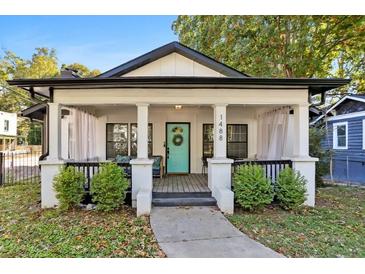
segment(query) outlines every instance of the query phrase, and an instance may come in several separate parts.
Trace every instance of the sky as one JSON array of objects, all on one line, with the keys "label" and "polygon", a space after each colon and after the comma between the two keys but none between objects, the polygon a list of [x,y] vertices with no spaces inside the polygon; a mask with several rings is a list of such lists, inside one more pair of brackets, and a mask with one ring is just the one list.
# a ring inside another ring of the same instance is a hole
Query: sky
[{"label": "sky", "polygon": [[85,65],[91,69],[98,69],[105,71],[158,47],[178,39],[170,27],[177,16],[0,16],[0,58],[6,50],[10,50],[20,57],[30,59],[36,47],[46,47],[56,49],[59,65],[77,62]]}]

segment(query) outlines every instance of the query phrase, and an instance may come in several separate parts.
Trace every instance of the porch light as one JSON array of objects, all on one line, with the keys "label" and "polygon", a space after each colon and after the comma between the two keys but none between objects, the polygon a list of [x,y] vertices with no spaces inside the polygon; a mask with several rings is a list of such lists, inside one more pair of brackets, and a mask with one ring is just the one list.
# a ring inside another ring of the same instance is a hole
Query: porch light
[{"label": "porch light", "polygon": [[178,110],[182,109],[182,105],[175,105],[175,109]]}]

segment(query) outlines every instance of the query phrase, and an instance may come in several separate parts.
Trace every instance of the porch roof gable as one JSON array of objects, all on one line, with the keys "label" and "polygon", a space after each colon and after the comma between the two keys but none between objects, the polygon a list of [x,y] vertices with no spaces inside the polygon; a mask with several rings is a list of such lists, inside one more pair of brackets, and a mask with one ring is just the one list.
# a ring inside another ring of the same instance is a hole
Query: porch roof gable
[{"label": "porch roof gable", "polygon": [[222,74],[229,77],[249,77],[249,75],[239,71],[204,54],[182,44],[178,42],[174,41],[151,51],[127,62],[122,64],[103,73],[95,77],[102,78],[119,77],[130,72],[155,61],[172,53],[177,53],[185,57],[198,63]]}]

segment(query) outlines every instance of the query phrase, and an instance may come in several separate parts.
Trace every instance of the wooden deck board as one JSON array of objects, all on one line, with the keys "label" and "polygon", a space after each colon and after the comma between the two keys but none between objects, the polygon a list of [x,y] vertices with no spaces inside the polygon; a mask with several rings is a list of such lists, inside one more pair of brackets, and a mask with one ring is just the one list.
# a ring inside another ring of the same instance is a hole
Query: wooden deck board
[{"label": "wooden deck board", "polygon": [[190,174],[186,175],[167,175],[162,178],[153,178],[153,192],[209,192],[207,176],[200,174]]}]

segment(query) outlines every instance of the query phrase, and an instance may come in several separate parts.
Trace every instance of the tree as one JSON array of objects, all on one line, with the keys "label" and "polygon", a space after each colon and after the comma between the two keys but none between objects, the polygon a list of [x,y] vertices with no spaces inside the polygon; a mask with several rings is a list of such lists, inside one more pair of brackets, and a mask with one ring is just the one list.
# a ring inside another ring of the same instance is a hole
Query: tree
[{"label": "tree", "polygon": [[24,108],[30,106],[33,101],[29,98],[29,94],[25,91],[14,87],[10,87],[6,84],[6,80],[17,78],[48,78],[57,76],[59,72],[55,50],[46,48],[36,48],[36,52],[32,56],[31,60],[22,59],[10,51],[6,51],[4,57],[0,61],[0,82],[1,86],[0,101],[0,110],[12,112],[17,112]]},{"label": "tree", "polygon": [[[11,51],[6,51],[4,56],[0,60],[0,110],[10,112],[18,112],[25,108],[34,104],[34,101],[25,90],[8,86],[5,80],[20,78],[50,78],[60,76],[60,70],[58,66],[58,62],[55,49],[44,48],[36,48],[35,52],[30,60],[21,58]],[[20,120],[18,126],[18,135],[23,137],[26,143],[31,128],[28,120]],[[75,63],[70,66],[82,71],[82,76],[91,76],[101,73],[97,70],[90,71],[87,67],[80,64]]]},{"label": "tree", "polygon": [[365,91],[365,72],[364,67],[365,55],[364,51],[365,45],[365,16],[359,16],[180,16],[173,23],[172,27],[182,43],[187,45],[237,69],[259,77],[349,77],[353,79],[351,90]]}]

